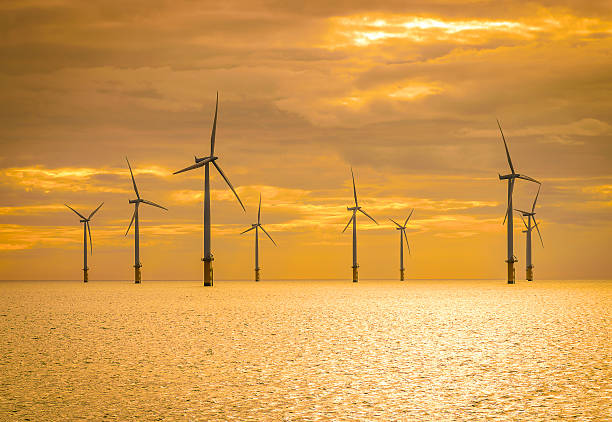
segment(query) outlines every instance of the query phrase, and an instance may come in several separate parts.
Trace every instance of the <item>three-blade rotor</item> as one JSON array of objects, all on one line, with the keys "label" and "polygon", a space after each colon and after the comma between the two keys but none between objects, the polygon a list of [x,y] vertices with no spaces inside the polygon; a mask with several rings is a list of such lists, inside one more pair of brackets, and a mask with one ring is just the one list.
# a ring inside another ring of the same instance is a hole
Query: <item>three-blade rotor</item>
[{"label": "three-blade rotor", "polygon": [[78,216],[81,218],[80,222],[84,223],[89,236],[90,244],[90,254],[94,253],[93,252],[93,248],[91,232],[90,227],[90,220],[102,206],[104,203],[103,201],[99,206],[90,213],[88,217],[84,216],[73,208],[66,204],[63,204],[71,210]]},{"label": "three-blade rotor", "polygon": [[405,241],[408,248],[409,254],[411,254],[410,246],[407,237],[406,233],[407,223],[411,217],[414,211],[414,209],[412,209],[410,213],[406,219],[403,225],[400,224],[394,220],[390,218],[388,219],[391,221],[397,226],[395,229],[400,230],[402,237]]},{"label": "three-blade rotor", "polygon": [[257,218],[257,223],[252,225],[251,227],[247,229],[240,233],[240,234],[244,234],[255,229],[260,228],[272,242],[276,247],[277,245],[276,243],[270,235],[261,224],[261,193],[260,195]]},{"label": "three-blade rotor", "polygon": [[359,211],[371,220],[378,225],[378,222],[371,216],[361,208],[358,204],[354,174],[352,167],[351,168],[351,172],[353,188],[355,207],[347,207],[347,210],[354,212],[353,216],[349,219],[349,221],[341,233],[344,233],[355,217],[355,212]]},{"label": "three-blade rotor", "polygon": [[509,179],[509,185],[507,203],[507,207],[503,222],[504,225],[511,211],[510,207],[510,203],[512,198],[515,180],[517,178],[536,183],[541,184],[540,182],[526,175],[522,174],[516,173],[512,162],[507,143],[500,123],[497,118],[497,123],[501,134],[504,145],[508,163],[511,171],[511,173],[503,176],[499,175],[500,180],[503,179]]},{"label": "three-blade rotor", "polygon": [[138,213],[138,207],[140,203],[142,203],[156,207],[160,208],[167,211],[168,209],[158,204],[151,201],[145,200],[140,197],[136,182],[133,173],[130,163],[127,157],[125,157],[129,169],[134,190],[136,194],[137,198],[136,200],[130,200],[129,202],[134,204],[135,206],[131,221],[126,231],[125,236],[129,233],[131,227],[137,217]]},{"label": "three-blade rotor", "polygon": [[211,135],[210,156],[201,158],[194,157],[196,163],[173,173],[173,174],[177,174],[188,171],[203,167],[212,162],[213,165],[234,194],[244,211],[246,212],[246,209],[233,186],[221,168],[216,161],[219,157],[214,156],[214,152],[216,136],[216,132],[218,112],[218,101],[219,97],[217,91],[215,111]]},{"label": "three-blade rotor", "polygon": [[[540,185],[537,192],[532,205],[531,212],[519,209],[515,209],[515,211],[519,212],[522,220],[525,226],[528,231],[532,230],[534,226],[535,227],[541,242],[542,247],[544,247],[543,240],[535,216],[535,207],[540,193],[541,185]],[[533,227],[525,221],[524,217],[530,217],[533,221]]]}]

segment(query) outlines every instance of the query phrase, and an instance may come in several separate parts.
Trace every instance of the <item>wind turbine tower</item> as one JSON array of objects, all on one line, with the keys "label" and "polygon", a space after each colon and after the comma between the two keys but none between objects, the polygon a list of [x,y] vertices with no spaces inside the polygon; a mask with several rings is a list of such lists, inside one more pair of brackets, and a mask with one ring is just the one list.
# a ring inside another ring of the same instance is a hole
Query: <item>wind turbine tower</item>
[{"label": "wind turbine tower", "polygon": [[407,227],[407,223],[413,214],[414,208],[406,219],[403,225],[401,225],[392,219],[388,219],[391,221],[397,226],[395,230],[398,230],[400,235],[400,280],[404,282],[404,271],[405,273],[403,254],[403,245],[405,241],[409,254],[411,253],[410,248],[405,230]]},{"label": "wind turbine tower", "polygon": [[260,195],[258,212],[257,219],[257,223],[253,224],[250,228],[240,233],[243,234],[253,230],[255,230],[255,280],[256,282],[260,281],[260,271],[261,269],[259,265],[259,249],[258,234],[258,230],[261,229],[264,233],[272,242],[276,246],[278,246],[262,225],[261,222],[261,195]]},{"label": "wind turbine tower", "polygon": [[213,286],[213,256],[211,252],[211,225],[210,202],[210,166],[211,162],[232,191],[245,212],[247,212],[237,193],[217,162],[218,158],[214,153],[218,107],[218,93],[217,93],[214,119],[211,136],[211,144],[210,155],[200,158],[194,156],[195,164],[173,173],[176,174],[202,167],[204,167],[204,204],[203,215],[204,237],[203,242],[204,256],[202,260],[204,263],[204,286]]},{"label": "wind turbine tower", "polygon": [[126,161],[129,168],[134,190],[137,197],[137,199],[129,200],[129,203],[134,204],[134,212],[129,226],[125,234],[127,236],[133,223],[135,235],[134,239],[135,243],[135,259],[134,263],[135,275],[135,284],[141,284],[141,264],[139,254],[140,249],[139,246],[139,204],[142,203],[157,207],[167,211],[167,208],[150,201],[145,200],[140,197],[129,161],[126,156]]},{"label": "wind turbine tower", "polygon": [[515,284],[515,273],[514,264],[517,260],[514,255],[513,250],[513,215],[512,198],[515,179],[522,179],[540,184],[540,182],[530,177],[523,174],[516,173],[511,159],[506,141],[499,121],[497,121],[504,144],[506,154],[511,173],[504,175],[499,174],[499,180],[508,180],[508,187],[507,208],[504,220],[504,224],[508,219],[507,230],[507,276],[508,284]]},{"label": "wind turbine tower", "polygon": [[347,210],[352,211],[352,215],[349,221],[342,232],[343,234],[352,222],[353,235],[352,250],[353,263],[352,267],[353,271],[353,282],[358,282],[358,269],[359,265],[357,263],[357,221],[356,219],[357,215],[357,211],[362,213],[377,224],[378,224],[376,220],[364,211],[358,204],[354,176],[353,171],[351,166],[352,181],[353,185],[355,207],[347,207]]},{"label": "wind turbine tower", "polygon": [[93,250],[91,234],[90,227],[90,220],[94,215],[101,207],[104,203],[102,202],[87,218],[68,205],[64,204],[81,218],[80,222],[83,223],[84,236],[83,239],[83,249],[84,259],[83,270],[84,274],[83,276],[83,280],[86,284],[88,282],[88,278],[87,249],[87,236],[89,233],[90,249],[90,254],[92,254]]},{"label": "wind turbine tower", "polygon": [[[522,232],[526,234],[526,279],[529,281],[533,281],[532,247],[531,241],[533,228],[535,227],[538,233],[542,246],[543,247],[543,242],[539,227],[535,218],[535,208],[538,197],[540,191],[540,187],[538,187],[538,190],[532,206],[531,212],[515,209],[517,211],[521,213],[521,218],[526,229]],[[527,222],[526,222],[524,217],[527,217]]]}]

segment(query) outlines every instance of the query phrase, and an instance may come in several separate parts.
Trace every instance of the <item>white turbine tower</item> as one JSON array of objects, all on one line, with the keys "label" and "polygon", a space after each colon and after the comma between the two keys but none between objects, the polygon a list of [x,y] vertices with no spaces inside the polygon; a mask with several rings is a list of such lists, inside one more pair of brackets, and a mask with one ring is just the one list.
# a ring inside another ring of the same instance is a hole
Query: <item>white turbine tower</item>
[{"label": "white turbine tower", "polygon": [[413,214],[414,208],[406,219],[403,225],[401,225],[392,219],[388,219],[393,222],[397,226],[395,230],[399,230],[400,238],[400,280],[404,282],[404,269],[403,248],[404,240],[410,255],[410,248],[405,230],[407,227],[407,223]]},{"label": "white turbine tower", "polygon": [[83,268],[84,276],[83,280],[86,284],[88,281],[88,277],[87,254],[87,236],[89,233],[90,248],[90,252],[92,255],[93,250],[90,226],[89,222],[94,215],[101,207],[104,203],[102,202],[87,218],[68,205],[64,204],[66,206],[75,213],[81,218],[80,222],[83,223],[84,234],[83,241],[83,245],[84,261]]},{"label": "white turbine tower", "polygon": [[511,160],[507,144],[499,121],[497,121],[504,144],[508,162],[511,172],[510,174],[504,175],[499,175],[500,180],[508,179],[508,189],[507,208],[504,220],[504,224],[508,219],[507,232],[507,276],[508,284],[515,284],[515,275],[514,264],[517,260],[514,255],[513,250],[513,215],[512,198],[515,179],[519,178],[540,184],[537,180],[523,174],[516,173]]},{"label": "white turbine tower", "polygon": [[141,199],[136,184],[129,161],[126,156],[126,161],[129,168],[134,190],[138,199],[129,200],[129,203],[134,204],[134,212],[129,226],[125,234],[127,236],[132,225],[134,223],[135,241],[135,259],[134,263],[135,273],[135,283],[137,284],[141,283],[141,271],[140,269],[142,266],[140,262],[139,251],[139,204],[142,203],[157,207],[167,211],[167,208],[147,200]]},{"label": "white turbine tower", "polygon": [[216,161],[218,157],[214,156],[214,152],[216,129],[218,106],[218,92],[217,94],[215,112],[211,136],[211,146],[210,155],[205,157],[200,158],[194,157],[195,164],[173,173],[176,174],[202,167],[204,167],[204,206],[203,214],[204,236],[203,242],[204,256],[202,260],[204,263],[204,286],[213,286],[213,270],[212,266],[213,256],[211,252],[211,227],[210,204],[210,164],[212,163],[234,194],[245,212],[246,210],[238,195],[230,182]]},{"label": "white turbine tower", "polygon": [[355,207],[347,207],[347,210],[352,211],[352,215],[349,221],[342,232],[343,234],[352,222],[353,224],[353,237],[352,248],[353,266],[352,264],[353,272],[353,282],[358,282],[358,274],[357,253],[357,232],[356,221],[357,211],[362,213],[377,224],[378,224],[376,220],[365,212],[358,204],[354,176],[353,171],[351,166],[351,171],[353,187],[354,195]]},{"label": "white turbine tower", "polygon": [[[531,236],[533,228],[535,227],[538,233],[542,246],[543,247],[543,242],[539,227],[535,218],[535,208],[538,197],[540,191],[540,187],[538,187],[538,190],[532,206],[531,212],[515,209],[517,211],[521,213],[521,218],[526,228],[522,233],[526,233],[526,279],[529,281],[533,281],[532,247],[531,242]],[[526,223],[524,217],[527,217],[527,221]]]},{"label": "white turbine tower", "polygon": [[255,230],[255,280],[256,282],[260,281],[260,275],[259,258],[259,254],[258,229],[261,229],[272,242],[276,247],[277,245],[272,238],[264,228],[261,223],[261,195],[260,195],[258,212],[257,219],[257,223],[252,225],[250,228],[240,233],[242,234],[246,233],[252,230]]}]

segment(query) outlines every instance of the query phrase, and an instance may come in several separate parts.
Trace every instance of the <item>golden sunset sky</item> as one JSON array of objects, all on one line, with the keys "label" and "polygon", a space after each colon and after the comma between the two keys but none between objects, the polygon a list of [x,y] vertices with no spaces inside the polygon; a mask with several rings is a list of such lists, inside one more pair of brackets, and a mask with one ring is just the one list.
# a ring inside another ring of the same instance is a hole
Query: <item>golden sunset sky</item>
[{"label": "golden sunset sky", "polygon": [[[350,216],[346,207],[351,205],[350,165],[354,167],[361,206],[379,221],[379,227],[359,217],[359,265],[362,278],[398,278],[398,235],[387,218],[403,219],[415,208],[408,233],[413,255],[406,258],[407,278],[505,278],[505,183],[497,177],[509,171],[495,119],[500,118],[517,171],[543,181],[537,212],[546,248],[534,241],[535,278],[611,278],[612,231],[612,3],[608,1],[414,1],[295,2],[101,1],[26,0],[0,3],[0,105],[0,279],[81,279],[83,228],[64,202],[87,214],[102,201],[106,203],[92,221],[94,254],[90,261],[90,279],[133,279],[133,236],[123,236],[133,212],[128,200],[134,197],[124,157],[129,156],[142,197],[169,207],[168,213],[153,207],[141,207],[141,257],[145,279],[202,279],[202,171],[171,175],[193,163],[193,155],[208,155],[216,90],[220,97],[216,152],[220,163],[248,208],[245,214],[217,174],[213,174],[213,248],[216,279],[251,279],[253,275],[253,235],[238,235],[256,220],[258,193],[263,195],[263,224],[280,246],[261,238],[263,278],[351,278],[351,235],[340,233]],[[517,280],[524,280],[524,237],[519,215],[515,215]],[[537,186],[521,181],[515,189],[515,207],[530,208]]]}]

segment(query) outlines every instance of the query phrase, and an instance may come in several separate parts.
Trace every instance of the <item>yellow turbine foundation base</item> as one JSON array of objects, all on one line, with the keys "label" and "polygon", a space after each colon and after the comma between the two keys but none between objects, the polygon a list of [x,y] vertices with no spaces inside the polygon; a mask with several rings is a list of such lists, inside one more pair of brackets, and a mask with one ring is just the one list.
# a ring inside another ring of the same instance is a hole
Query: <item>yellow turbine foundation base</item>
[{"label": "yellow turbine foundation base", "polygon": [[533,266],[529,266],[531,267],[527,267],[526,272],[526,279],[529,281],[533,281]]},{"label": "yellow turbine foundation base", "polygon": [[515,276],[514,261],[509,261],[511,262],[507,262],[508,266],[508,284],[515,284]]},{"label": "yellow turbine foundation base", "polygon": [[83,278],[84,276],[83,280],[85,284],[86,283],[88,282],[88,269],[84,269],[83,272],[84,270],[84,275]]},{"label": "yellow turbine foundation base", "polygon": [[400,281],[404,281],[404,269],[400,269]]},{"label": "yellow turbine foundation base", "polygon": [[260,270],[261,269],[257,268],[255,270],[255,280],[256,282],[260,281]]},{"label": "yellow turbine foundation base", "polygon": [[358,267],[353,267],[353,282],[358,282]]},{"label": "yellow turbine foundation base", "polygon": [[204,287],[213,286],[213,271],[212,260],[203,260],[204,262]]},{"label": "yellow turbine foundation base", "polygon": [[141,272],[140,267],[135,267],[135,284],[140,284],[141,282]]}]

